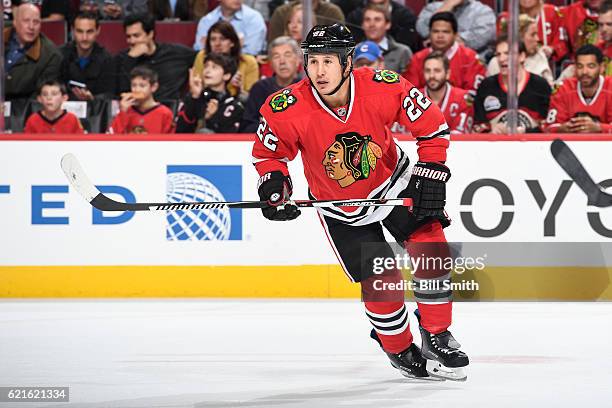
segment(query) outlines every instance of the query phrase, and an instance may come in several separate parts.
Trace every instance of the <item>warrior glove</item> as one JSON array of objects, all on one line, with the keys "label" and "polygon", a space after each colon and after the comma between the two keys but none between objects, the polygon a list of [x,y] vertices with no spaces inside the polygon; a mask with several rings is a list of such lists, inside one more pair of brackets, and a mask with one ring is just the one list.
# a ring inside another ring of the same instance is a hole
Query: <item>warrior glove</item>
[{"label": "warrior glove", "polygon": [[292,220],[298,217],[301,213],[299,209],[295,205],[287,203],[292,193],[292,185],[290,177],[286,176],[281,171],[273,171],[267,173],[260,177],[258,184],[258,193],[261,200],[267,202],[267,206],[261,209],[263,214],[267,219],[278,221],[283,221]]}]

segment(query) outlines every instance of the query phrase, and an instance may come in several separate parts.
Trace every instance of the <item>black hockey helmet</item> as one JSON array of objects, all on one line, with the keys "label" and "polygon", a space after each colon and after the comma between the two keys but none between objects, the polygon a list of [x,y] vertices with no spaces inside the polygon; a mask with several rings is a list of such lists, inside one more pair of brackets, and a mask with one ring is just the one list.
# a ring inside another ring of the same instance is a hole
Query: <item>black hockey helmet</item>
[{"label": "black hockey helmet", "polygon": [[348,56],[352,56],[354,52],[356,44],[354,37],[347,27],[338,23],[331,25],[318,25],[312,28],[305,39],[301,44],[304,56],[304,64],[307,65],[308,59],[308,55],[316,53],[334,54],[338,55],[342,66],[346,67]]}]

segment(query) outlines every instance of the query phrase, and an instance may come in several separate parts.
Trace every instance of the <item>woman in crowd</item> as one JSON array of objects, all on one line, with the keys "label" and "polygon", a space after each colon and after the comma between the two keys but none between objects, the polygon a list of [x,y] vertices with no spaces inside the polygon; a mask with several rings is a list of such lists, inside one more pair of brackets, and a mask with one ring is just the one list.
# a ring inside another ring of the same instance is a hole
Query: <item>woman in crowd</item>
[{"label": "woman in crowd", "polygon": [[[519,36],[525,45],[527,56],[524,66],[527,71],[543,77],[552,86],[554,80],[552,71],[550,66],[549,61],[540,44],[537,25],[535,20],[526,14],[519,15]],[[497,57],[494,57],[489,63],[487,71],[487,76],[496,75],[500,72]]]},{"label": "woman in crowd", "polygon": [[241,43],[237,33],[231,24],[225,21],[221,20],[211,26],[207,34],[204,49],[198,53],[194,62],[193,69],[195,74],[201,75],[203,71],[205,55],[212,53],[216,53],[228,55],[235,59],[238,66],[238,70],[231,80],[228,89],[231,94],[246,99],[253,84],[259,80],[259,69],[257,61],[253,56],[241,53]]},{"label": "woman in crowd", "polygon": [[[303,7],[301,3],[296,3],[291,6],[291,9],[287,16],[285,23],[285,28],[284,35],[291,37],[299,43],[303,42]],[[312,20],[312,24],[314,27],[317,23],[313,13]]]},{"label": "woman in crowd", "polygon": [[197,21],[208,12],[208,0],[178,0],[174,1],[166,0],[149,0],[149,12],[158,20],[164,20]]}]

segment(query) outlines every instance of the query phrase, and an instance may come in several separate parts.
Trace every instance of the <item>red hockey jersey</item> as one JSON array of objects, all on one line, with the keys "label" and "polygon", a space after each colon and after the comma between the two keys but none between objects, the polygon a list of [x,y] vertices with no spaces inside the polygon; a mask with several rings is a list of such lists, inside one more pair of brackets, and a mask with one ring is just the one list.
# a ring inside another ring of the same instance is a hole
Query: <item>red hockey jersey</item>
[{"label": "red hockey jersey", "polygon": [[[439,107],[443,114],[449,127],[451,134],[471,133],[473,121],[473,106],[469,97],[468,91],[452,86],[448,83],[446,85],[446,91]],[[426,86],[424,92],[425,96],[429,97]]]},{"label": "red hockey jersey", "polygon": [[172,111],[167,107],[160,104],[143,112],[131,106],[127,112],[120,112],[113,121],[107,133],[115,133],[119,134],[128,133],[146,134],[165,133],[174,133],[175,125]]},{"label": "red hockey jersey", "polygon": [[563,24],[568,36],[569,43],[572,54],[583,45],[590,44],[595,44],[597,41],[598,21],[598,14],[584,7],[584,1],[579,1],[562,8]]},{"label": "red hockey jersey", "polygon": [[605,77],[601,76],[598,89],[594,97],[587,103],[583,96],[580,83],[576,78],[572,78],[565,80],[561,86],[553,93],[547,118],[547,132],[558,132],[559,127],[570,119],[581,114],[587,114],[600,122],[602,133],[612,133],[612,77]]},{"label": "red hockey jersey", "polygon": [[604,55],[605,65],[605,69],[604,76],[612,76],[612,43],[610,43],[606,44],[603,40],[600,40],[596,45],[597,47],[601,49]]},{"label": "red hockey jersey", "polygon": [[[475,91],[486,74],[486,68],[478,58],[476,53],[469,48],[457,43],[456,43],[445,53],[450,63],[450,82],[453,86],[470,91]],[[402,76],[410,82],[419,88],[425,87],[425,83],[423,66],[425,58],[434,50],[431,48],[426,48],[414,54],[410,62]]]},{"label": "red hockey jersey", "polygon": [[[318,199],[395,198],[407,185],[407,173],[409,162],[407,156],[396,144],[389,128],[395,122],[399,122],[417,138],[419,160],[427,161],[445,161],[449,142],[448,127],[440,110],[414,86],[392,71],[358,68],[351,74],[349,104],[344,108],[332,109],[325,104],[307,78],[267,98],[260,111],[261,119],[253,149],[254,163],[260,176],[273,170],[288,174],[287,162],[294,159],[300,151],[311,198]],[[391,211],[389,207],[355,207],[343,209],[320,209],[324,215],[355,225],[362,225],[381,220]]]},{"label": "red hockey jersey", "polygon": [[41,112],[37,112],[30,115],[26,122],[24,133],[37,133],[60,134],[83,134],[84,132],[83,128],[78,118],[73,114],[64,110],[62,114],[57,118],[51,121],[46,118]]},{"label": "red hockey jersey", "polygon": [[[536,21],[540,43],[544,46],[550,46],[554,51],[553,58],[558,61],[568,53],[568,41],[567,34],[563,25],[563,17],[560,9],[552,4],[543,4],[537,16]],[[508,12],[501,12],[497,22],[497,34],[498,38],[502,34],[506,34],[507,28]]]}]

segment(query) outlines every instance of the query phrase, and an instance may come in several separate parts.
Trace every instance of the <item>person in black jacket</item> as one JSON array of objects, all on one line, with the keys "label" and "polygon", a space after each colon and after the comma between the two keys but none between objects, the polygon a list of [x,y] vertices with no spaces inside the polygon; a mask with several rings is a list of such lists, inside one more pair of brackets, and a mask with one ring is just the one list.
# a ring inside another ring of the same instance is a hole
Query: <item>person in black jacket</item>
[{"label": "person in black jacket", "polygon": [[369,4],[376,4],[389,9],[391,16],[391,27],[388,33],[395,41],[407,45],[414,52],[418,51],[423,48],[422,44],[422,40],[415,28],[417,19],[414,13],[409,8],[391,0],[365,0],[364,6],[354,10],[346,16],[346,21],[354,35],[356,41],[360,42],[365,40],[365,36],[361,27],[362,23],[365,6]]},{"label": "person in black jacket", "polygon": [[189,69],[192,65],[195,58],[196,52],[191,48],[176,44],[156,43],[154,39],[155,35],[155,21],[152,15],[146,14],[134,14],[125,18],[123,24],[127,41],[129,48],[119,53],[115,61],[117,80],[116,95],[130,91],[130,72],[137,66],[146,66],[159,74],[159,87],[155,95],[156,100],[165,100],[180,99],[182,90],[186,87]]},{"label": "person in black jacket", "polygon": [[109,52],[96,42],[100,29],[97,14],[82,12],[76,16],[72,26],[73,41],[61,46],[59,50],[63,58],[60,73],[61,81],[66,84],[71,100],[90,101],[97,97],[111,98],[114,92],[115,82],[111,68],[113,59]]},{"label": "person in black jacket", "polygon": [[226,55],[211,53],[204,58],[204,69],[201,76],[195,73],[191,68],[189,72],[189,93],[184,99],[182,107],[178,115],[176,133],[192,133],[198,130],[202,132],[227,133],[234,133],[238,131],[244,108],[240,100],[229,93],[227,86],[237,70],[237,65],[234,59]]},{"label": "person in black jacket", "polygon": [[257,129],[260,118],[259,111],[268,96],[291,84],[300,80],[299,69],[303,61],[301,50],[297,42],[293,39],[287,36],[282,36],[277,38],[270,43],[268,55],[272,68],[274,72],[274,76],[257,81],[250,90],[240,128],[240,133],[254,133]]}]

